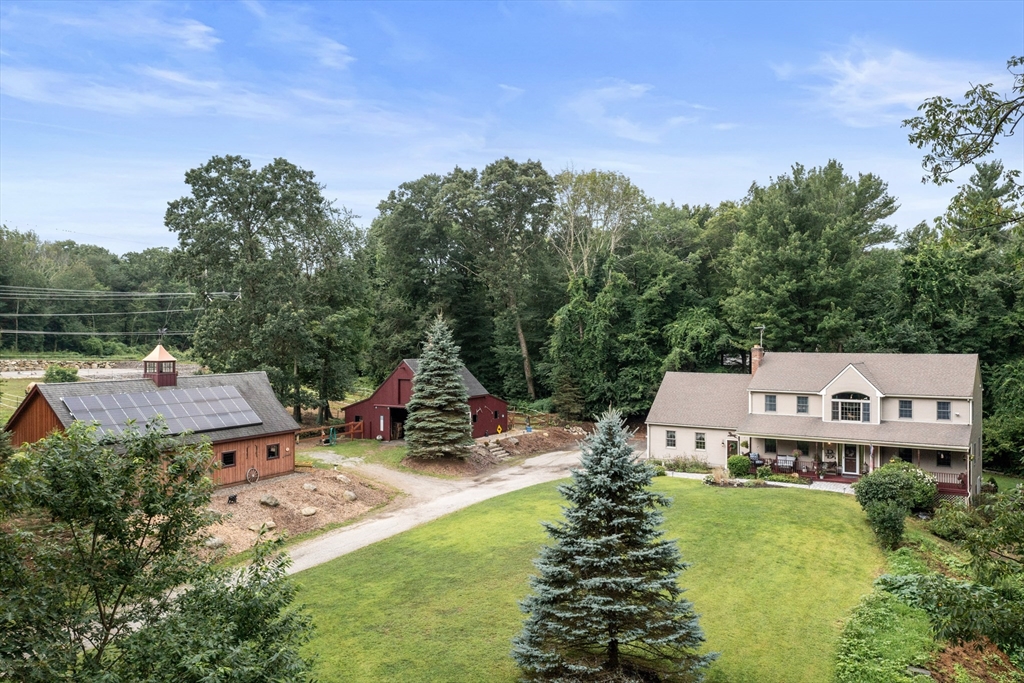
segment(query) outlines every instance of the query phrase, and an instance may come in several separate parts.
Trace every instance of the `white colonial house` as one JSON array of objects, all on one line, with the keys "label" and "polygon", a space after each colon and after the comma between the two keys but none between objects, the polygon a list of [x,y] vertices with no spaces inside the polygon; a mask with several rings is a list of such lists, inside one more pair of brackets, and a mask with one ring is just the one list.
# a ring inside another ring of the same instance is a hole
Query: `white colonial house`
[{"label": "white colonial house", "polygon": [[703,459],[711,466],[724,466],[729,455],[750,452],[752,460],[764,460],[774,468],[832,480],[852,481],[895,458],[916,464],[936,478],[941,495],[972,496],[981,489],[982,387],[977,354],[766,353],[757,345],[751,351],[751,374],[667,372],[647,418],[647,453],[650,458],[669,459],[687,456]]}]

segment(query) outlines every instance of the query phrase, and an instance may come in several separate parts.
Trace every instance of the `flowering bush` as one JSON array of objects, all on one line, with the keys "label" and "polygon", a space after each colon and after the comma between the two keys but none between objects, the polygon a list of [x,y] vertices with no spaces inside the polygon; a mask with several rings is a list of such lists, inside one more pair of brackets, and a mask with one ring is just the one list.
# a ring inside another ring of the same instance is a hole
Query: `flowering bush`
[{"label": "flowering bush", "polygon": [[870,503],[877,502],[893,501],[907,510],[932,510],[938,492],[935,480],[921,469],[909,463],[897,461],[887,464],[869,474],[853,485],[856,499],[865,511]]}]

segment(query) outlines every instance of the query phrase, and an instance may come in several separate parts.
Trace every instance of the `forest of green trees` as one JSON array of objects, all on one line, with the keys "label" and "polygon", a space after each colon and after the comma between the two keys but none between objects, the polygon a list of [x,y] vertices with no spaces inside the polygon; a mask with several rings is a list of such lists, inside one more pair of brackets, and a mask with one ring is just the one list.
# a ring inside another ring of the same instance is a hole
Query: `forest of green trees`
[{"label": "forest of green trees", "polygon": [[342,399],[360,376],[379,382],[405,357],[417,357],[428,327],[440,312],[450,323],[465,364],[494,394],[573,418],[590,418],[613,406],[627,416],[644,415],[666,370],[741,371],[761,325],[768,351],[979,353],[985,381],[986,457],[992,465],[1012,467],[1024,446],[1024,241],[1019,174],[983,157],[993,147],[958,150],[924,125],[961,114],[948,101],[910,123],[912,143],[932,145],[924,165],[938,183],[969,160],[974,171],[939,218],[899,232],[888,220],[899,206],[883,179],[869,173],[852,178],[837,160],[809,168],[796,164],[764,185],[753,183],[745,197],[715,205],[661,203],[647,196],[623,174],[598,170],[549,172],[540,161],[501,158],[481,170],[460,168],[407,181],[388,194],[368,230],[359,227],[353,214],[327,200],[313,173],[279,158],[261,169],[240,157],[217,157],[185,174],[190,193],[169,203],[164,223],[180,240],[174,249],[155,248],[120,256],[98,246],[41,240],[33,233],[0,228],[0,328],[23,333],[0,335],[0,351],[27,355],[46,350],[101,355],[146,350],[159,338],[217,372],[265,369],[286,406],[319,408],[321,418],[331,418],[328,401]]}]

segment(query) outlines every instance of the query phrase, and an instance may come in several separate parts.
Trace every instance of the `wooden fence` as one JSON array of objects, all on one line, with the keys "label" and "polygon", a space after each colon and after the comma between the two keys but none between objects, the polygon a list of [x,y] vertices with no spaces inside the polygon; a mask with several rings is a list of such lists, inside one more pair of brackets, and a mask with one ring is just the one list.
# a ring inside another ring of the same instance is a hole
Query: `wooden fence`
[{"label": "wooden fence", "polygon": [[362,438],[364,422],[348,422],[331,425],[326,425],[310,428],[303,429],[298,432],[296,436],[297,442],[314,438],[318,440],[322,440],[330,437],[330,432],[334,430],[336,438],[346,437],[352,439],[359,437]]}]

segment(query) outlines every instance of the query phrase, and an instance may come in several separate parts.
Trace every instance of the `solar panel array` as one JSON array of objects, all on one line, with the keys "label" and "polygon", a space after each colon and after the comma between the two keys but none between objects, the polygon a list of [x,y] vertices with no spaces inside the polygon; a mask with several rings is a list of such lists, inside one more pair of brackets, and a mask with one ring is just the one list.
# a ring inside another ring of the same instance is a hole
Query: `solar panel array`
[{"label": "solar panel array", "polygon": [[133,420],[140,429],[158,415],[162,415],[171,434],[179,434],[186,431],[201,432],[259,424],[263,422],[234,386],[216,386],[210,387],[74,397],[61,398],[65,405],[76,420],[99,423],[99,430],[105,433],[121,433],[126,429],[129,421]]}]

